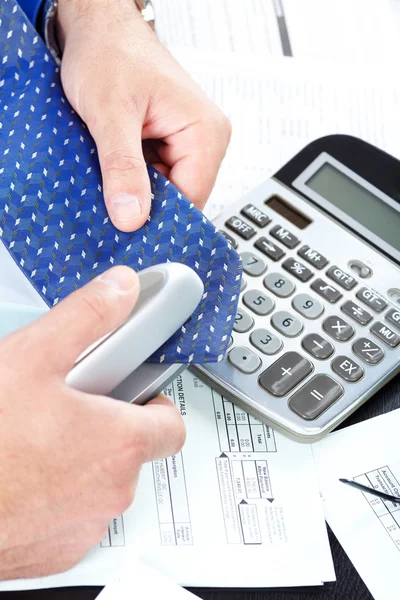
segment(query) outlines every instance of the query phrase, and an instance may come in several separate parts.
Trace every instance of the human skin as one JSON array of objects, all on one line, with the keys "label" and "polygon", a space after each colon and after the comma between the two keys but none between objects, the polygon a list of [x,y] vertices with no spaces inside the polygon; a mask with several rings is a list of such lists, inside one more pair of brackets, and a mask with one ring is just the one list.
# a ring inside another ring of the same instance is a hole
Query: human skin
[{"label": "human skin", "polygon": [[34,323],[3,339],[0,343],[0,532],[0,580],[39,577],[66,570],[75,564],[104,537],[109,521],[126,510],[133,501],[140,469],[143,463],[173,454],[180,450],[185,438],[184,422],[174,404],[160,396],[142,407],[100,396],[82,393],[67,386],[64,380],[79,355],[92,343],[121,324],[131,311],[139,291],[138,277],[131,268],[119,266],[112,269],[71,295]]},{"label": "human skin", "polygon": [[136,7],[134,0],[59,0],[58,15],[58,38],[63,53],[61,74],[64,90],[71,104],[87,125],[96,143],[102,173],[104,195],[109,214],[115,226],[124,231],[135,231],[146,221],[151,205],[150,186],[145,164],[145,159],[165,175],[196,205],[202,210],[210,194],[230,139],[231,129],[228,119],[191,79],[159,41]]}]

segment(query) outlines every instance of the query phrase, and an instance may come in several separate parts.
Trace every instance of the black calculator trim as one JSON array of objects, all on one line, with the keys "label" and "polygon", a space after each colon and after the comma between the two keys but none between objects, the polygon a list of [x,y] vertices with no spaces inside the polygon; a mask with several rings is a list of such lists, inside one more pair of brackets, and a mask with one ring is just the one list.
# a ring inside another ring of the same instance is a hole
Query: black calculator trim
[{"label": "black calculator trim", "polygon": [[[349,135],[336,134],[320,138],[310,143],[272,176],[277,180],[328,214],[320,204],[296,188],[292,184],[301,173],[324,151],[344,165],[360,175],[364,179],[387,195],[400,205],[400,161],[383,151],[364,141]],[[397,264],[400,263],[391,254],[376,246],[366,237],[350,226],[348,222],[335,217],[336,220],[379,251]]]}]

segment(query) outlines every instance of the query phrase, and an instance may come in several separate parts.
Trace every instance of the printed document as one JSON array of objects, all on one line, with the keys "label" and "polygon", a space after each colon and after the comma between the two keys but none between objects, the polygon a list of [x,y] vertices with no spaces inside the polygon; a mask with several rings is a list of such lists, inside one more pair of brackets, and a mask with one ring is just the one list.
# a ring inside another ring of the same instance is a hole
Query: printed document
[{"label": "printed document", "polygon": [[187,440],[182,452],[167,459],[156,461],[143,467],[134,504],[124,515],[118,516],[110,523],[108,535],[78,566],[64,574],[43,579],[0,583],[0,590],[77,585],[105,585],[114,578],[127,556],[133,555],[176,583],[186,587],[276,587],[321,585],[325,581],[334,580],[334,571],[310,445],[297,443],[275,432],[214,392],[189,371],[185,372],[164,391],[178,406],[187,428]]},{"label": "printed document", "polygon": [[389,502],[339,482],[339,478],[348,478],[367,486],[395,496],[400,496],[400,455],[398,447],[400,424],[400,409],[398,409],[331,434],[323,440],[313,445],[314,453],[326,518],[330,526],[371,593],[375,600],[386,600],[399,597],[400,575],[399,569],[400,553],[400,505]]},{"label": "printed document", "polygon": [[204,50],[211,50],[214,54],[220,52],[242,52],[261,57],[266,61],[273,57],[317,58],[359,61],[363,62],[396,60],[399,54],[400,39],[398,35],[399,29],[395,17],[398,10],[398,0],[248,0],[167,0],[153,0],[156,18],[156,30],[161,41],[168,47],[182,46]]},{"label": "printed document", "polygon": [[380,69],[369,67],[355,69],[349,65],[324,61],[308,61],[286,58],[265,61],[241,54],[209,52],[175,48],[173,52],[182,65],[210,97],[218,104],[231,120],[233,128],[232,139],[213,192],[205,210],[210,219],[269,177],[305,146],[316,138],[335,133],[354,135],[400,158],[400,86],[392,79],[393,67],[384,64]]}]

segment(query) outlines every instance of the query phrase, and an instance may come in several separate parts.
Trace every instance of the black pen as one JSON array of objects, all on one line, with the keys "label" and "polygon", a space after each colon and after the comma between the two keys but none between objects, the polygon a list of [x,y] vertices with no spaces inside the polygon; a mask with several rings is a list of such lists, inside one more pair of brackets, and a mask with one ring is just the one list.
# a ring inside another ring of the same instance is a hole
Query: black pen
[{"label": "black pen", "polygon": [[380,498],[384,500],[394,502],[392,503],[400,504],[400,497],[393,496],[375,489],[353,481],[345,478],[340,478],[339,481],[357,489],[371,494]]}]

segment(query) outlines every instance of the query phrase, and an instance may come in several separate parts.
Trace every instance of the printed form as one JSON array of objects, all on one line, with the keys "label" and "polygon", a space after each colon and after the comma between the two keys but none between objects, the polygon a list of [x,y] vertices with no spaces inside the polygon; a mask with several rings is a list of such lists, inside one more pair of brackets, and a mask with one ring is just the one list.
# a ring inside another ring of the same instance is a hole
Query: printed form
[{"label": "printed form", "polygon": [[346,478],[395,496],[400,496],[400,457],[398,447],[400,424],[400,409],[388,413],[331,434],[323,440],[313,445],[315,459],[326,518],[330,526],[371,593],[376,600],[385,600],[399,597],[400,576],[399,572],[400,550],[400,506],[350,487],[340,482],[338,478]]},{"label": "printed form", "polygon": [[179,408],[187,428],[187,440],[182,451],[177,455],[145,465],[142,470],[135,501],[127,512],[110,523],[108,535],[78,566],[64,574],[39,580],[0,583],[0,590],[75,585],[105,585],[113,579],[128,555],[134,556],[176,583],[189,587],[276,587],[320,585],[335,578],[313,459],[311,446],[294,442],[274,431],[221,397],[187,370],[164,391]]},{"label": "printed form", "polygon": [[334,133],[354,135],[400,158],[400,88],[393,80],[391,63],[383,63],[380,69],[370,66],[357,68],[336,62],[282,58],[268,61],[239,53],[218,53],[176,48],[172,51],[182,65],[215,103],[219,105],[231,121],[233,129],[231,142],[219,173],[216,185],[205,209],[207,216],[213,218],[227,206],[238,200],[246,193],[270,177],[307,144],[317,138]]},{"label": "printed form", "polygon": [[398,13],[398,0],[323,0],[246,0],[200,0],[152,0],[155,9],[157,34],[166,47],[183,46],[216,52],[244,52],[268,58],[283,56],[306,58],[341,59],[366,62],[396,59],[399,53],[400,41],[398,35],[399,28],[395,18]]}]

